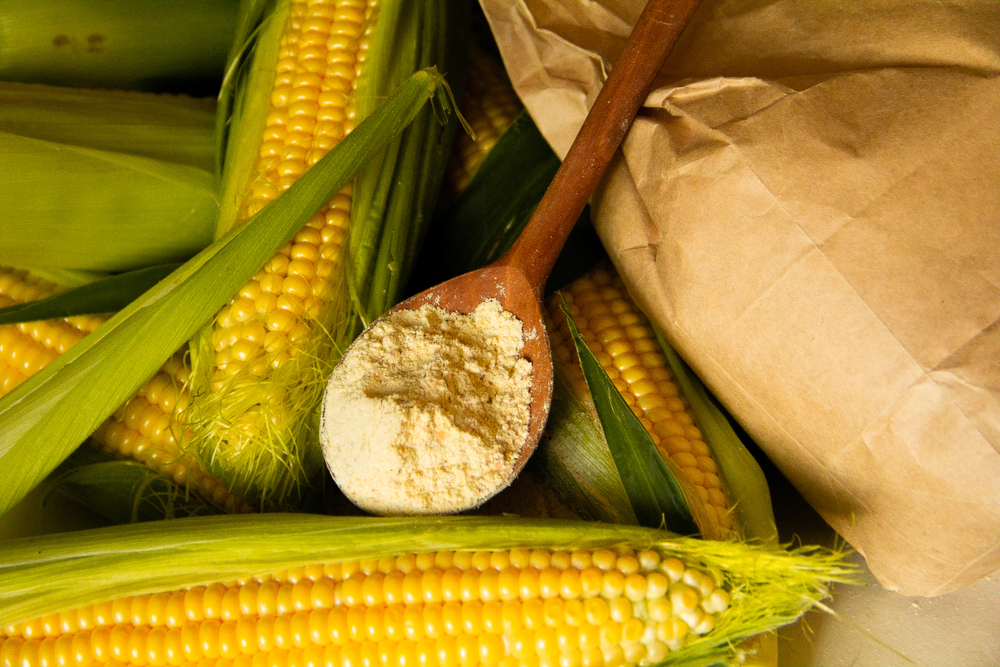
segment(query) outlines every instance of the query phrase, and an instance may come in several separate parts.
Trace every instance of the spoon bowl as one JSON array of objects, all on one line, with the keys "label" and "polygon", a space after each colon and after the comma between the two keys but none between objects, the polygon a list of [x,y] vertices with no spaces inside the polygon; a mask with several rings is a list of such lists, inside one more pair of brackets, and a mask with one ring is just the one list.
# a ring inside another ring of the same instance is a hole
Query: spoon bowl
[{"label": "spoon bowl", "polygon": [[[418,309],[428,304],[453,313],[470,314],[485,301],[494,300],[522,323],[522,346],[520,358],[531,362],[530,413],[527,434],[499,485],[471,501],[445,508],[451,513],[471,509],[510,484],[536,449],[549,413],[553,388],[553,368],[542,308],[543,287],[565,242],[629,128],[655,76],[701,0],[650,0],[637,22],[622,53],[550,185],[518,239],[504,255],[486,267],[463,274],[413,296],[393,307],[370,327],[400,311]],[[328,466],[336,481],[340,462],[328,460]],[[403,484],[405,480],[383,479],[379,484]],[[412,513],[421,513],[416,506]]]},{"label": "spoon bowl", "polygon": [[400,310],[415,310],[427,304],[455,313],[470,314],[484,301],[497,300],[504,310],[514,315],[522,324],[523,346],[519,356],[532,364],[532,378],[530,392],[530,413],[527,436],[518,456],[513,463],[505,483],[512,481],[522,469],[536,448],[546,421],[553,390],[553,370],[549,340],[544,323],[540,291],[517,266],[498,261],[483,268],[475,270],[439,284],[432,289],[416,294],[393,307],[383,317]]}]

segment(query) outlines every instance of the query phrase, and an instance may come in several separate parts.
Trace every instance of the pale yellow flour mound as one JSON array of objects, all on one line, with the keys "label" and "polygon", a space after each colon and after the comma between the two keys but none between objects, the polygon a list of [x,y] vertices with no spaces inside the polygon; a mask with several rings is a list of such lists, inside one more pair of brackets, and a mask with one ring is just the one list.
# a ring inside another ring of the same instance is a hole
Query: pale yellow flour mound
[{"label": "pale yellow flour mound", "polygon": [[522,344],[522,323],[495,300],[486,301],[468,316],[428,305],[413,311],[396,312],[368,329],[349,349],[329,381],[324,400],[322,431],[325,460],[339,487],[350,500],[368,512],[387,515],[448,513],[477,506],[504,485],[527,434],[530,410],[531,363],[519,357]]}]

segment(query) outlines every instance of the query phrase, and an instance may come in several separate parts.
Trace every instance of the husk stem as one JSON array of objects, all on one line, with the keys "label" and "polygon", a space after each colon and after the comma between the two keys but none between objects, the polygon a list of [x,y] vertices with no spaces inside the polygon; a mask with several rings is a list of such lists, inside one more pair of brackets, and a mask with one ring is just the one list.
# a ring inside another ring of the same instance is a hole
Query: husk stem
[{"label": "husk stem", "polygon": [[671,655],[667,664],[704,664],[733,657],[733,645],[744,638],[788,624],[829,597],[831,584],[853,582],[854,569],[842,561],[842,554],[822,549],[770,550],[742,543],[689,539],[654,529],[587,522],[468,517],[374,518],[287,514],[203,517],[91,530],[8,542],[0,559],[0,624],[7,624],[104,600],[268,574],[312,563],[367,559],[412,552],[497,550],[514,548],[591,549],[619,546],[655,550],[712,573],[732,595],[730,609],[717,621],[715,630]]}]

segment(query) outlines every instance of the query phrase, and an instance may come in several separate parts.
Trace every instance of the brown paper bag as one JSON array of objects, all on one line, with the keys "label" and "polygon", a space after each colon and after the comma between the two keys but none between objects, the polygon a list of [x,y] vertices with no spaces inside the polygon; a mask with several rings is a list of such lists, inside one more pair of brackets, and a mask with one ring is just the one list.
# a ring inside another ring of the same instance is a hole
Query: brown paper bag
[{"label": "brown paper bag", "polygon": [[[703,379],[816,510],[859,552],[883,586],[911,595],[936,595],[955,590],[1000,568],[1000,3],[881,1],[706,1],[677,45],[593,203],[595,226],[635,297]],[[644,2],[624,0],[481,0],[515,87],[556,153],[564,155]]]}]

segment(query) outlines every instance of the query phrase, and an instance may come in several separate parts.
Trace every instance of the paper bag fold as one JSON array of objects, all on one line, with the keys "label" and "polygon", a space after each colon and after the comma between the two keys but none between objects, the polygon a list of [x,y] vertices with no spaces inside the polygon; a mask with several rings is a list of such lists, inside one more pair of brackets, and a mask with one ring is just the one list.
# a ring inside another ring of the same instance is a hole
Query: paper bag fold
[{"label": "paper bag fold", "polygon": [[[595,226],[636,299],[714,392],[816,510],[863,555],[880,583],[908,595],[936,595],[962,587],[1000,568],[1000,114],[1000,8],[960,2],[933,6],[903,2],[816,3],[706,2],[670,58],[593,203]],[[643,3],[497,2],[482,2],[517,90],[554,150],[564,155],[600,84],[594,78],[611,66],[627,33],[611,16],[628,26]]]}]

